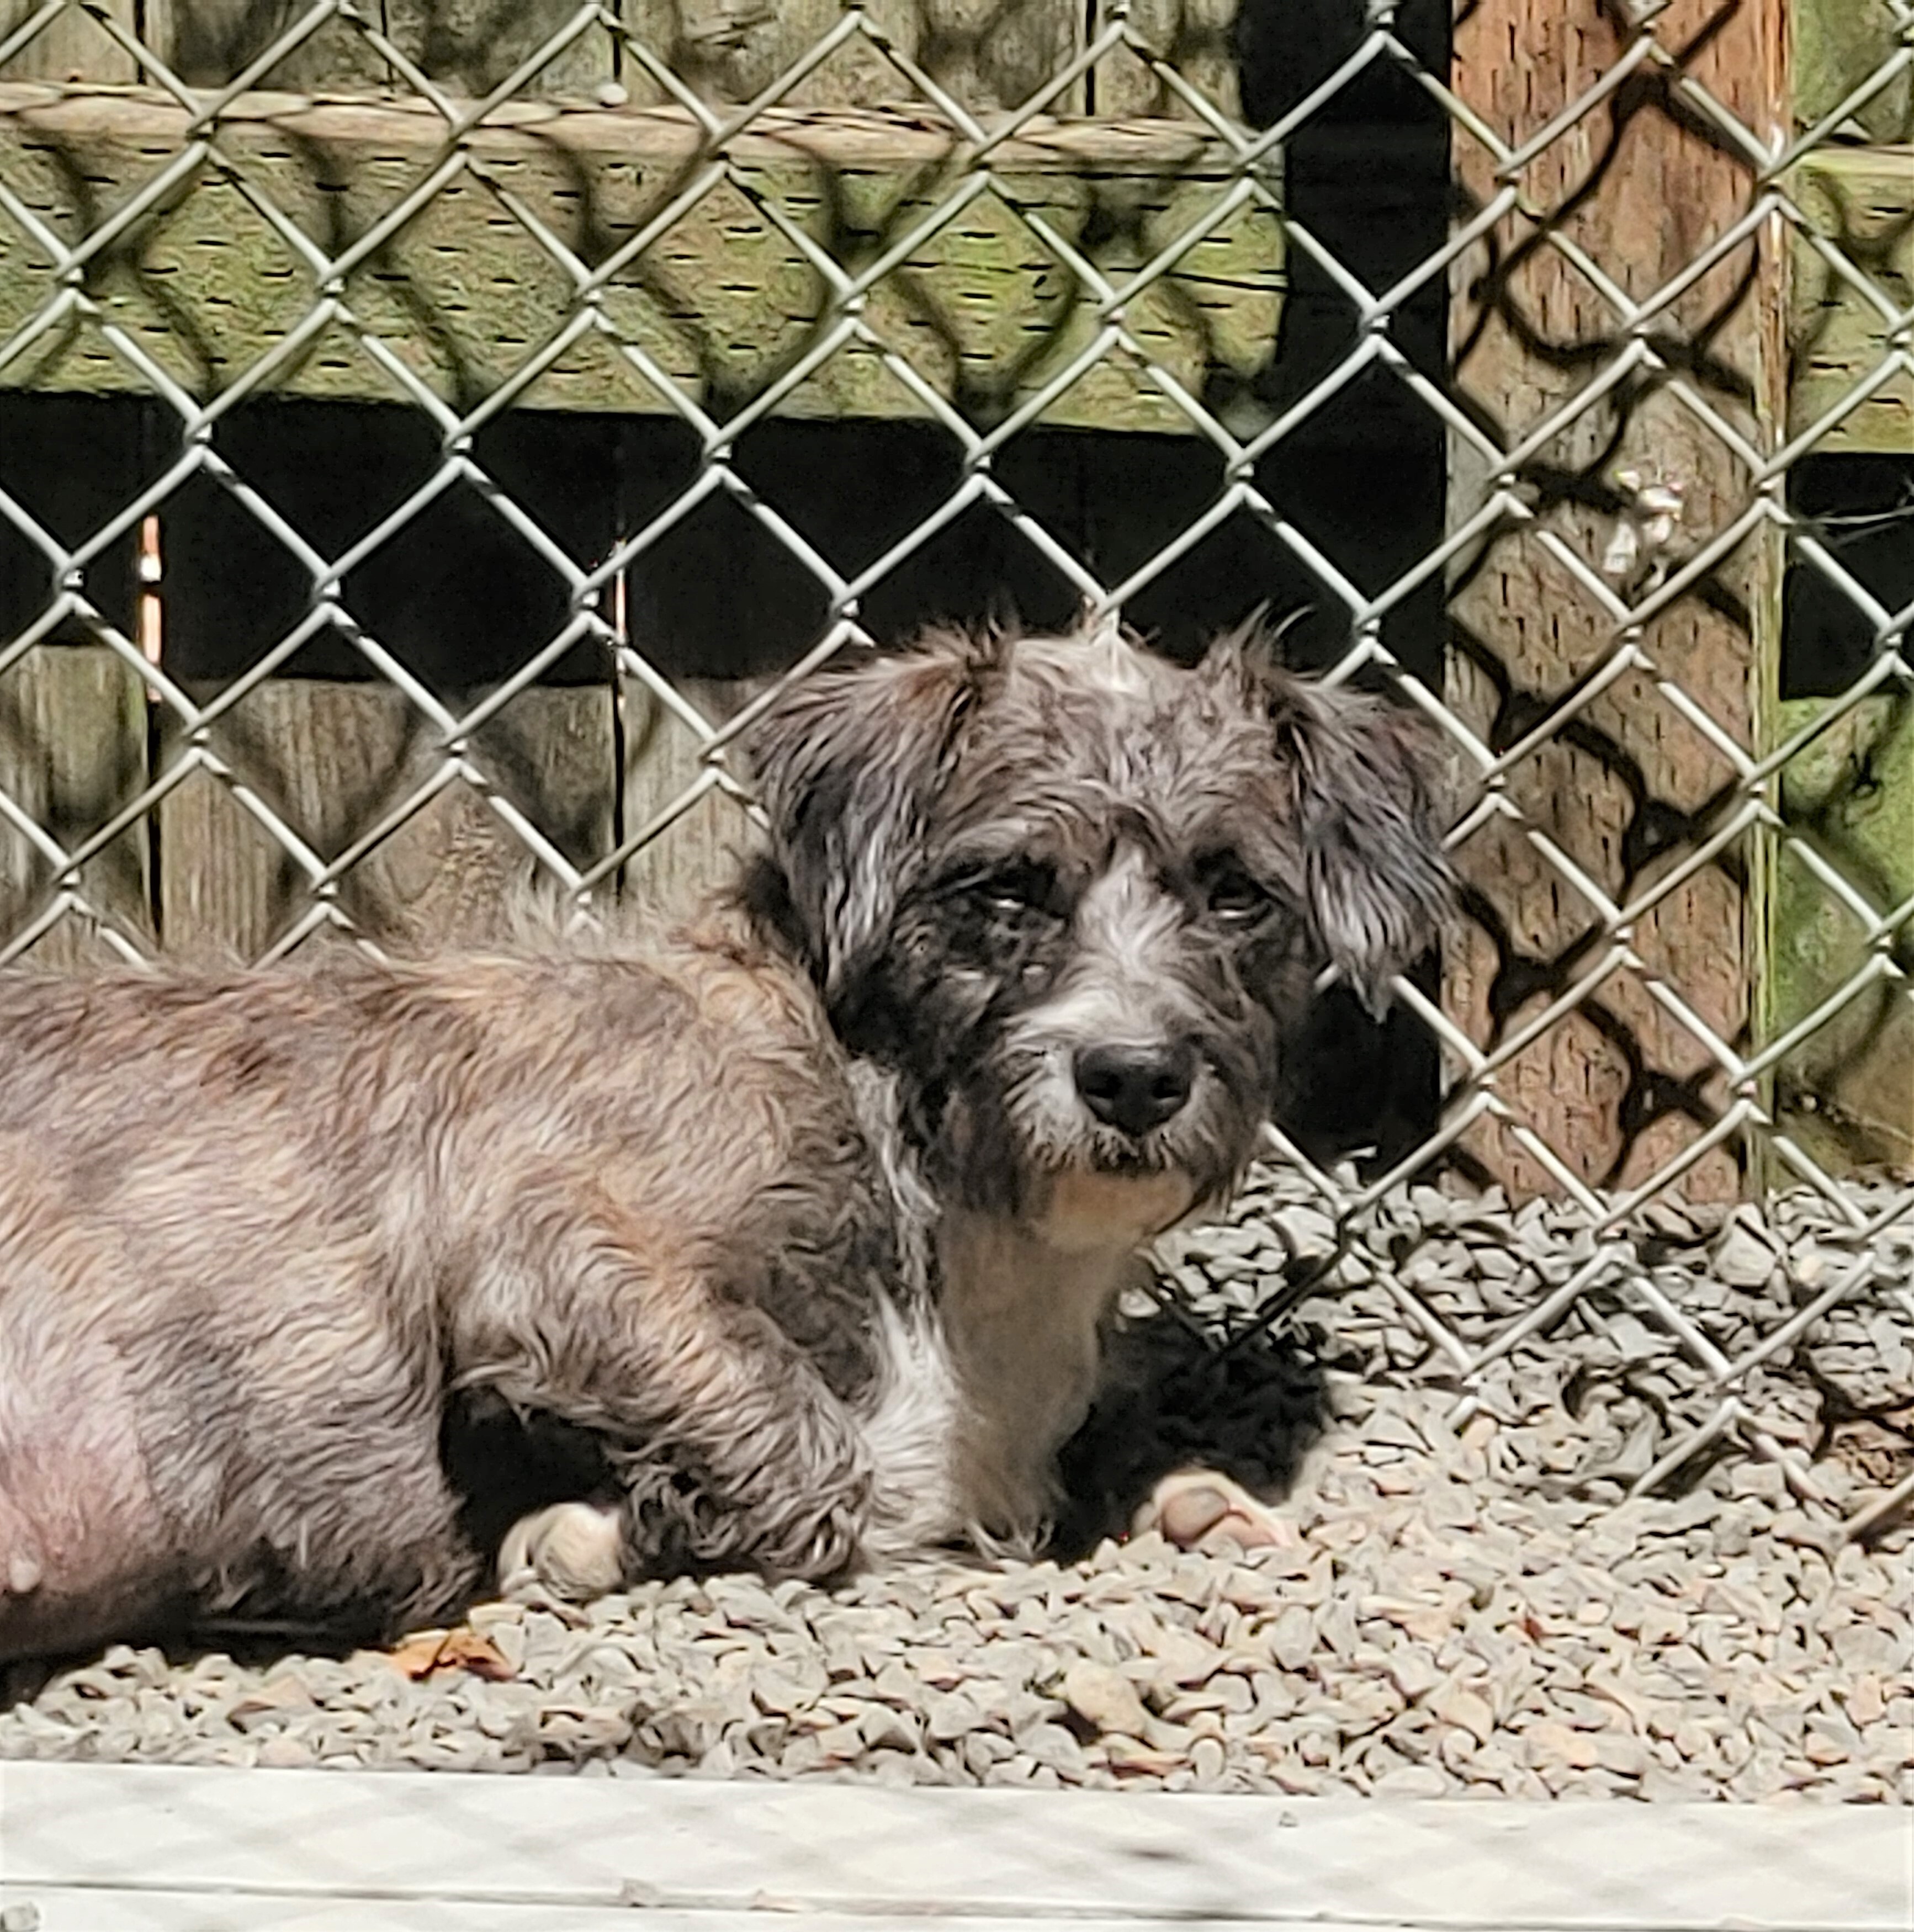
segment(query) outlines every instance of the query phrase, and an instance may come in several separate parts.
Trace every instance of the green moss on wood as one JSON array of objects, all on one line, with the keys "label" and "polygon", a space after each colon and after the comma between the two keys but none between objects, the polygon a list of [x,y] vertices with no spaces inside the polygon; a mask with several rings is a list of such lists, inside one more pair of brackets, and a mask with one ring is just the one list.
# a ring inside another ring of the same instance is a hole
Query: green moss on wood
[{"label": "green moss on wood", "polygon": [[[1862,892],[1877,914],[1888,914],[1914,894],[1914,708],[1905,698],[1864,700],[1791,760],[1782,770],[1781,808],[1791,830]],[[1863,1166],[1914,1166],[1914,1006],[1905,984],[1889,977],[1870,986],[1787,1058],[1778,1071],[1774,1093],[1784,1123],[1822,1162],[1840,1168]],[[1868,964],[1871,943],[1861,919],[1820,880],[1796,850],[1783,848],[1774,866],[1771,977],[1766,997],[1768,1037],[1776,1038],[1810,1014]],[[1826,708],[1827,700],[1784,702],[1777,708],[1778,743],[1802,730]],[[1891,956],[1904,968],[1910,964],[1910,938],[1890,940]]]},{"label": "green moss on wood", "polygon": [[1878,143],[1914,141],[1914,74],[1906,64],[1889,74],[1902,41],[1892,0],[1796,0],[1790,10],[1792,31],[1792,70],[1796,123],[1804,128],[1815,125],[1849,101],[1877,76],[1887,74],[1886,80],[1844,118],[1851,133]]},{"label": "green moss on wood", "polygon": [[[1283,282],[1281,226],[1265,205],[1217,213],[1233,178],[1220,152],[1188,124],[1083,123],[1030,132],[992,153],[994,187],[913,248],[870,290],[864,320],[936,391],[981,423],[1000,418],[1066,368],[1100,326],[1093,296],[1038,231],[1045,224],[1118,284],[1174,240],[1197,236],[1172,269],[1128,302],[1123,318],[1147,357],[1194,394],[1239,398],[1274,353]],[[968,155],[950,136],[902,112],[845,110],[770,116],[730,146],[724,178],[603,285],[601,312],[617,334],[584,338],[541,369],[518,397],[536,407],[657,412],[672,406],[641,370],[647,358],[685,394],[722,417],[790,370],[839,315],[827,277],[780,222],[853,273],[909,236],[968,178]],[[174,193],[88,264],[83,289],[99,314],[52,332],[0,367],[0,384],[17,388],[140,391],[147,382],[98,326],[111,322],[194,396],[218,396],[287,340],[326,291],[311,266],[256,204],[263,199],[333,258],[416,191],[446,157],[441,123],[424,110],[261,96],[230,120]],[[458,172],[334,290],[348,313],[430,389],[462,411],[517,380],[579,311],[571,262],[608,261],[710,165],[685,115],[525,106],[470,136]],[[188,146],[183,113],[149,99],[0,88],[0,179],[70,244],[90,231]],[[1053,423],[1162,430],[1190,427],[1138,360],[1119,355],[1101,362],[1046,412]],[[868,416],[923,414],[926,406],[870,348],[844,347],[779,405],[791,415]],[[385,400],[403,392],[340,320],[269,374],[261,388],[280,394]],[[52,260],[10,224],[0,224],[0,344],[58,292]]]},{"label": "green moss on wood", "polygon": [[[1794,172],[1790,189],[1815,232],[1833,242],[1900,313],[1914,304],[1914,148],[1863,148],[1822,152],[1802,162]],[[1790,413],[1791,434],[1804,431],[1842,401],[1864,376],[1879,368],[1890,351],[1889,325],[1877,306],[1804,242],[1796,241],[1790,328],[1793,363]],[[1817,452],[1914,452],[1914,377],[1903,367],[1816,443]]]}]

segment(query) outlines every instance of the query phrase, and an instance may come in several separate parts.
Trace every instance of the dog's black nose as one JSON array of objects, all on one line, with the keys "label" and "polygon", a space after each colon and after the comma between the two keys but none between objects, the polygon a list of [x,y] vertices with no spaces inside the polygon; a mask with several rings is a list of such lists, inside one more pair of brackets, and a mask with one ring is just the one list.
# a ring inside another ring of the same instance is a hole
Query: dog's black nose
[{"label": "dog's black nose", "polygon": [[1138,1136],[1172,1118],[1189,1100],[1195,1073],[1195,1052],[1186,1046],[1104,1046],[1082,1050],[1075,1057],[1074,1074],[1078,1092],[1091,1112],[1101,1121]]}]

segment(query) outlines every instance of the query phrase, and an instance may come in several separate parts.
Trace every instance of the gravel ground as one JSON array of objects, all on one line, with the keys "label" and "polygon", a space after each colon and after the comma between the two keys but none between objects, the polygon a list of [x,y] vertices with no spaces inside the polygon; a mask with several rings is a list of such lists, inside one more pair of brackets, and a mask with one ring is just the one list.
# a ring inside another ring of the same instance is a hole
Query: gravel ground
[{"label": "gravel ground", "polygon": [[[915,1564],[830,1592],[735,1577],[646,1586],[570,1614],[523,1603],[481,1606],[466,1628],[382,1654],[188,1658],[124,1648],[52,1676],[21,1671],[0,1707],[0,1756],[700,1775],[833,1775],[898,1782],[1533,1797],[1559,1795],[1914,1801],[1914,1546],[1892,1516],[1864,1542],[1839,1528],[1914,1468],[1913,1238],[1879,1246],[1876,1278],[1756,1366],[1736,1386],[1745,1409],[1664,1476],[1668,1453],[1721,1408],[1710,1366],[1736,1360],[1822,1294],[1851,1260],[1832,1216],[1808,1198],[1780,1203],[1773,1218],[1656,1207],[1600,1250],[1568,1210],[1408,1191],[1348,1248],[1284,1178],[1262,1176],[1229,1225],[1179,1236],[1164,1258],[1178,1312],[1138,1319],[1129,1341],[1132,1386],[1077,1453],[1086,1554],[1072,1563]],[[1093,1540],[1117,1504],[1160,1468],[1198,1455],[1255,1481],[1291,1480],[1292,1547],[1176,1552],[1157,1537]],[[1600,1253],[1612,1264],[1583,1294],[1488,1362],[1463,1402],[1460,1370]],[[1298,1328],[1217,1358],[1197,1338],[1230,1330],[1286,1286]]]}]

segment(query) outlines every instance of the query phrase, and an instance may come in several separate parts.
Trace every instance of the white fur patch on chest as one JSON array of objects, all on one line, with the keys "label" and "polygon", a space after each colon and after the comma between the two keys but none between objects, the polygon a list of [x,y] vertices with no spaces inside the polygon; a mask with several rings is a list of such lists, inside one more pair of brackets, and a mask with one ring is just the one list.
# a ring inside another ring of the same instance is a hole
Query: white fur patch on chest
[{"label": "white fur patch on chest", "polygon": [[874,1554],[967,1538],[989,1547],[1024,1548],[1039,1540],[1056,1502],[1054,1455],[1084,1415],[1097,1381],[1101,1322],[1136,1263],[1127,1247],[1066,1247],[1026,1228],[958,1213],[946,1216],[938,1230],[938,1288],[934,1300],[915,1312],[886,1308],[880,1339],[882,1366],[862,1424],[876,1485],[871,1545]]},{"label": "white fur patch on chest", "polygon": [[869,1551],[875,1557],[904,1554],[958,1538],[969,1528],[958,1474],[964,1406],[957,1373],[940,1326],[928,1310],[900,1310],[886,1300],[881,1304],[879,1377],[861,1425],[874,1483]]}]

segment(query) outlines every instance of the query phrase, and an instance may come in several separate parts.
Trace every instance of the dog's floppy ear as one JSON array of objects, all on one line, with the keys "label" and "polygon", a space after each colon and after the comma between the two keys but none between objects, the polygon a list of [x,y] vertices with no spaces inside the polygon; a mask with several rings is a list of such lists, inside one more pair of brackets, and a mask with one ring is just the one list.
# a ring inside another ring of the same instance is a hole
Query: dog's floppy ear
[{"label": "dog's floppy ear", "polygon": [[1457,880],[1442,844],[1446,788],[1438,745],[1430,728],[1414,714],[1360,692],[1322,685],[1271,665],[1256,640],[1236,636],[1219,646],[1216,671],[1241,679],[1268,718],[1302,903],[1318,946],[1374,1012],[1387,1006],[1388,982],[1436,942],[1454,908]]},{"label": "dog's floppy ear", "polygon": [[1441,841],[1444,828],[1438,748],[1427,726],[1412,714],[1363,693],[1309,683],[1281,673],[1270,676],[1270,719],[1294,800],[1309,914],[1322,948],[1374,1012],[1387,1005],[1388,983],[1436,941],[1454,909],[1456,880]]},{"label": "dog's floppy ear", "polygon": [[899,893],[915,874],[928,806],[946,776],[959,725],[974,691],[970,650],[965,640],[938,637],[910,651],[824,668],[800,682],[768,712],[748,739],[748,758],[770,824],[771,857],[782,878],[792,928],[814,978],[827,994],[839,991],[889,926]]}]

